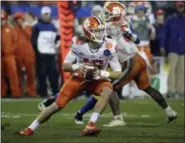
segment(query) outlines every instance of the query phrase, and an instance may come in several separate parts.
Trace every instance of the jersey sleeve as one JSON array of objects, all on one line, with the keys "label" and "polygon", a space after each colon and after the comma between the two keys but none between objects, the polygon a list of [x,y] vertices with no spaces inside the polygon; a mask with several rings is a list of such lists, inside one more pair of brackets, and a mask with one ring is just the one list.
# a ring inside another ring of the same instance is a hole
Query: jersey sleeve
[{"label": "jersey sleeve", "polygon": [[[84,40],[79,37],[75,36],[76,37],[73,37],[72,41],[71,52],[72,52],[77,55],[78,55],[79,48],[85,43]],[[78,50],[77,51],[77,49],[78,49]]]},{"label": "jersey sleeve", "polygon": [[77,60],[77,55],[76,54],[71,51],[73,50],[69,51],[67,55],[66,56],[65,61],[64,59],[64,63],[71,63],[72,64],[76,62]]},{"label": "jersey sleeve", "polygon": [[121,71],[121,64],[119,62],[117,53],[113,53],[111,59],[109,61],[109,65],[113,71]]},{"label": "jersey sleeve", "polygon": [[116,41],[111,39],[112,47],[111,49],[110,47],[111,55],[111,56],[109,60],[109,65],[113,71],[121,71],[121,66],[119,62],[118,57],[117,50],[118,52],[118,46]]}]

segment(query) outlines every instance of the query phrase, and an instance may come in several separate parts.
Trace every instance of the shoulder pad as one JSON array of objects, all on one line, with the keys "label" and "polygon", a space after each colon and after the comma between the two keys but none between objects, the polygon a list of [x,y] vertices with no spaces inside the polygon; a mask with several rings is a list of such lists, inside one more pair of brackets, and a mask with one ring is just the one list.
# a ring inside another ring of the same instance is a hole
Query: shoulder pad
[{"label": "shoulder pad", "polygon": [[117,46],[117,42],[116,41],[112,39],[106,38],[105,44],[105,48],[109,50],[110,50],[111,53],[113,53],[117,52],[118,47]]},{"label": "shoulder pad", "polygon": [[82,45],[86,42],[85,41],[82,37],[76,36],[74,37],[73,37],[72,41],[73,43],[72,44],[78,45]]},{"label": "shoulder pad", "polygon": [[71,48],[74,49],[84,44],[85,42],[85,40],[83,38],[76,36],[75,37],[74,36],[72,40],[72,44]]},{"label": "shoulder pad", "polygon": [[115,47],[117,43],[114,39],[106,38],[105,43],[105,48],[110,49]]}]

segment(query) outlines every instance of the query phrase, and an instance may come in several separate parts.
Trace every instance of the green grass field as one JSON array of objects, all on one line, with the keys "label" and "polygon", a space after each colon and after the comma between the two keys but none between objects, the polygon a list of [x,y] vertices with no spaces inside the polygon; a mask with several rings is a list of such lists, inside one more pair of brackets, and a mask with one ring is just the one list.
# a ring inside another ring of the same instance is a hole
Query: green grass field
[{"label": "green grass field", "polygon": [[[97,126],[102,128],[103,131],[97,136],[87,137],[82,136],[81,133],[85,125],[74,125],[73,114],[84,104],[85,100],[77,101],[71,101],[66,107],[63,111],[61,111],[55,115],[46,123],[40,126],[33,136],[27,137],[22,137],[14,134],[15,132],[24,128],[32,122],[37,114],[38,113],[37,106],[38,102],[42,99],[3,99],[1,102],[2,107],[1,112],[2,112],[1,121],[2,125],[6,124],[5,128],[1,131],[1,142],[4,143],[184,143],[184,100],[180,99],[172,99],[168,100],[169,104],[178,112],[179,118],[174,122],[170,124],[166,123],[166,117],[163,111],[159,106],[150,99],[146,99],[140,100],[138,99],[121,101],[121,108],[127,125],[123,127],[111,128],[103,128],[102,125],[109,122],[112,118],[111,113],[108,106],[106,110],[103,115],[98,122]],[[87,122],[91,113],[87,113],[84,118],[86,122]]]}]

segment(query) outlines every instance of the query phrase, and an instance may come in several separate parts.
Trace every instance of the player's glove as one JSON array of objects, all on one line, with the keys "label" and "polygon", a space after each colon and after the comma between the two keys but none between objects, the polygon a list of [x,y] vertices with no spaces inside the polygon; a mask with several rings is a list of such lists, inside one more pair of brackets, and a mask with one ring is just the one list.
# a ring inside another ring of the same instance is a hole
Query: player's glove
[{"label": "player's glove", "polygon": [[110,81],[109,76],[109,72],[102,70],[97,69],[99,68],[95,68],[93,75],[93,79],[96,80],[100,80],[101,79]]},{"label": "player's glove", "polygon": [[124,37],[130,40],[132,37],[132,33],[131,33],[128,31],[124,31],[123,34]]}]

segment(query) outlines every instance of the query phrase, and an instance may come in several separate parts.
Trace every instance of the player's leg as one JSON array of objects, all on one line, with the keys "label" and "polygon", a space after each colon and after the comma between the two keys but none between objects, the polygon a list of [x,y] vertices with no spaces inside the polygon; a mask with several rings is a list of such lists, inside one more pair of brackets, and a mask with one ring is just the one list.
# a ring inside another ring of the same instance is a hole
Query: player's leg
[{"label": "player's leg", "polygon": [[35,68],[35,62],[33,57],[33,60],[24,59],[25,63],[25,64],[27,79],[26,84],[27,82],[26,86],[27,88],[27,92],[29,96],[36,96],[36,88],[35,81],[36,77]]},{"label": "player's leg", "polygon": [[121,114],[120,106],[119,103],[119,99],[116,92],[117,89],[121,88],[132,80],[132,77],[136,75],[134,74],[138,74],[137,73],[138,68],[136,66],[132,66],[134,65],[134,60],[132,59],[130,59],[124,63],[123,66],[124,66],[123,68],[124,70],[122,75],[120,79],[119,80],[115,80],[112,84],[113,84],[114,90],[115,91],[113,96],[111,96],[110,102],[110,106],[114,117],[112,121],[107,124],[104,125],[104,127],[109,127],[122,126],[126,125]]},{"label": "player's leg", "polygon": [[48,68],[48,74],[49,80],[51,87],[52,91],[52,95],[56,95],[59,91],[58,87],[59,89],[58,74],[59,74],[57,70],[57,63],[55,59],[55,56],[52,56],[48,58],[48,63],[49,67]]},{"label": "player's leg", "polygon": [[125,126],[126,124],[123,119],[120,108],[120,103],[119,98],[116,91],[115,90],[112,96],[111,95],[110,102],[109,102],[113,115],[113,120],[107,124],[103,125],[105,127],[110,127],[121,126]]},{"label": "player's leg", "polygon": [[[95,124],[98,119],[103,112],[107,104],[109,103],[110,99],[111,96],[113,92],[111,84],[108,82],[102,82],[101,84],[101,81],[98,85],[96,82],[96,87],[93,89],[95,89],[95,93],[101,96],[101,98],[99,99],[94,107],[94,112],[93,110],[92,116],[91,116],[89,121],[82,133],[84,134],[82,135],[91,135],[98,134],[101,130],[97,128]],[[92,86],[93,88],[93,85]]]},{"label": "player's leg", "polygon": [[89,110],[93,109],[93,108],[95,105],[97,101],[97,98],[96,100],[94,96],[90,96],[86,103],[81,109],[77,111],[74,118],[75,118],[75,123],[78,124],[84,124],[83,119],[83,115],[89,111]]},{"label": "player's leg", "polygon": [[[35,130],[39,127],[39,125],[47,121],[50,117],[61,109],[65,107],[65,106],[73,97],[77,95],[77,94],[81,89],[81,81],[76,79],[70,78],[63,86],[56,101],[51,105],[43,110],[37,117],[29,126],[29,127],[19,132],[20,135],[24,135],[27,136],[32,135]],[[70,87],[70,91],[69,89]]]},{"label": "player's leg", "polygon": [[12,55],[9,56],[5,58],[5,62],[6,68],[5,66],[6,70],[5,68],[6,72],[6,74],[9,80],[11,91],[13,97],[20,97],[21,95],[21,93],[19,85],[19,81],[17,71],[15,57]]},{"label": "player's leg", "polygon": [[2,58],[1,61],[1,97],[5,97],[7,94],[7,87],[6,78],[5,69],[5,65],[4,58]]},{"label": "player's leg", "polygon": [[177,113],[173,110],[172,109],[167,103],[162,94],[154,88],[149,85],[149,78],[147,73],[147,69],[145,68],[144,68],[135,79],[137,86],[148,94],[162,109],[164,109],[165,112],[168,118],[168,122],[170,122],[175,119],[177,118]]}]

